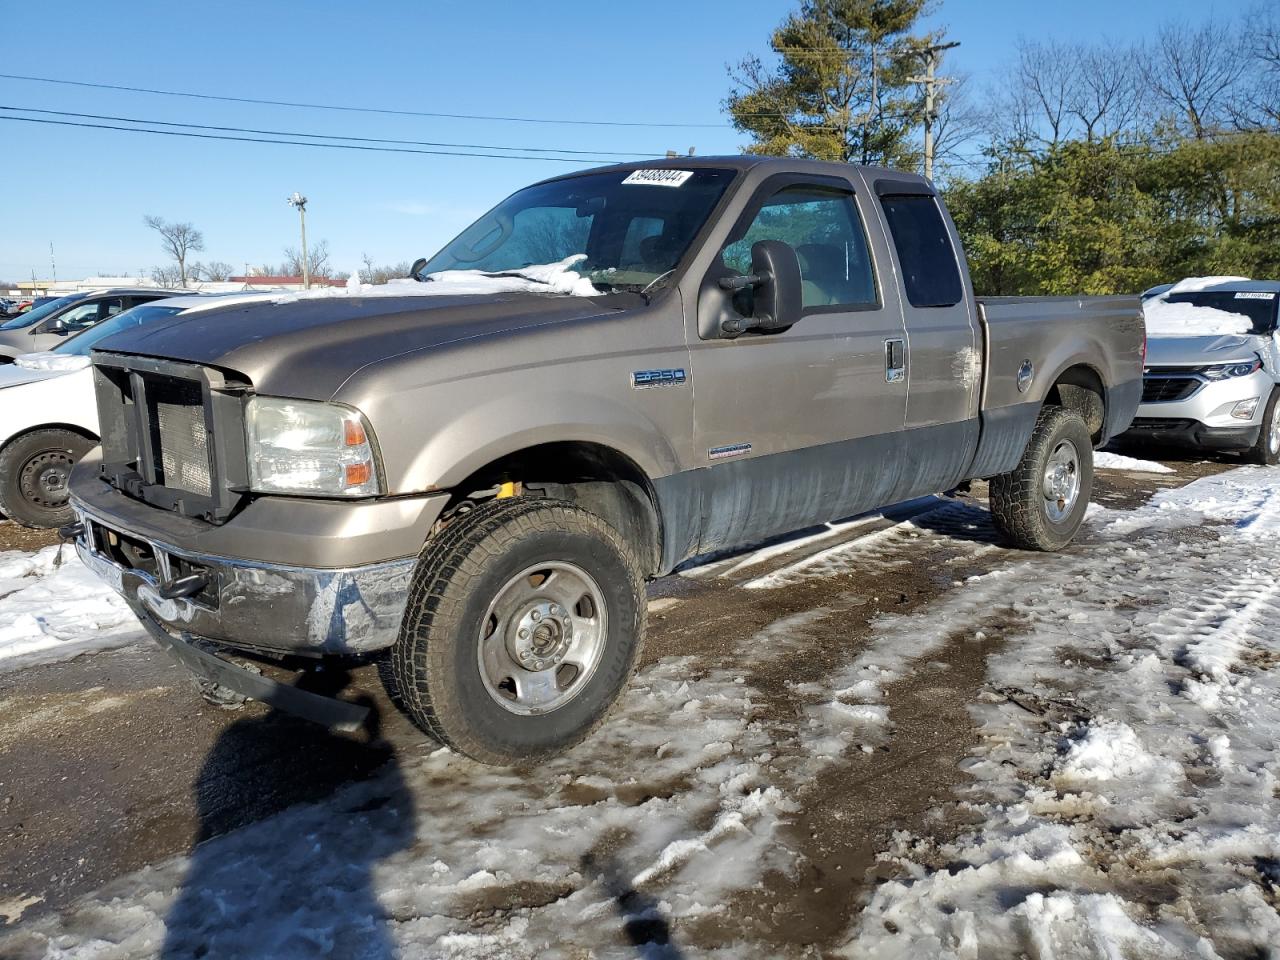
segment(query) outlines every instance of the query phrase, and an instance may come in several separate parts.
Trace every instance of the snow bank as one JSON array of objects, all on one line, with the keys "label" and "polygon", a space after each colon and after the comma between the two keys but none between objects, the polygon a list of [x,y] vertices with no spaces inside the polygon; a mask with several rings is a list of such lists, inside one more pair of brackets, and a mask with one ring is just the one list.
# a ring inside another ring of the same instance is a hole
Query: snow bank
[{"label": "snow bank", "polygon": [[0,670],[10,670],[33,663],[70,658],[89,651],[126,645],[143,638],[142,631],[126,604],[81,563],[72,548],[63,548],[61,567],[53,566],[59,548],[50,546],[34,554],[12,552],[0,554]]},{"label": "snow bank", "polygon": [[494,273],[475,270],[456,270],[431,274],[429,282],[407,279],[393,279],[384,284],[362,284],[354,273],[345,287],[325,287],[274,296],[272,302],[282,304],[312,299],[385,297],[482,295],[506,293],[538,293],[577,296],[597,296],[601,292],[586,277],[572,269],[573,265],[586,259],[586,254],[577,254],[557,263],[527,266],[517,271]]},{"label": "snow bank", "polygon": [[1143,306],[1147,332],[1149,337],[1187,337],[1238,334],[1248,334],[1252,328],[1251,321],[1245,316],[1213,308],[1184,303],[1169,303],[1168,298],[1174,294],[1201,291],[1221,284],[1248,280],[1249,278],[1229,276],[1212,276],[1185,279],[1175,284],[1167,291],[1146,301]]},{"label": "snow bank", "polygon": [[1095,468],[1102,469],[1125,470],[1162,474],[1173,473],[1173,469],[1162,463],[1134,458],[1119,454],[1103,451],[1098,451],[1093,454],[1093,461]]}]

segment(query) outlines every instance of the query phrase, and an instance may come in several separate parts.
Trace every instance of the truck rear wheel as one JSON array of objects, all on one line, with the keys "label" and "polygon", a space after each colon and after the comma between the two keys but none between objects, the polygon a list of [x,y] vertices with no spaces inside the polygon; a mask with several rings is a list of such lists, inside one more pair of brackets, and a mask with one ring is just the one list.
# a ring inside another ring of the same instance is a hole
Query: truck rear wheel
[{"label": "truck rear wheel", "polygon": [[390,658],[393,693],[419,727],[451,748],[483,763],[508,764],[537,761],[561,752],[585,739],[605,718],[633,671],[645,636],[646,607],[639,561],[617,532],[596,515],[561,500],[513,498],[490,502],[453,521],[424,550],[412,580],[406,615]]},{"label": "truck rear wheel", "polygon": [[48,428],[31,431],[13,440],[0,451],[0,513],[25,526],[38,528],[61,526],[71,522],[73,515],[69,500],[68,479],[72,468],[96,443],[81,435],[64,429]]},{"label": "truck rear wheel", "polygon": [[1093,476],[1092,439],[1083,418],[1077,413],[1055,406],[1046,406],[1041,412],[1031,439],[1018,465],[1012,471],[990,479],[989,500],[995,526],[1012,546],[1026,550],[1054,551],[1066,546],[1081,526],[1090,499]]}]

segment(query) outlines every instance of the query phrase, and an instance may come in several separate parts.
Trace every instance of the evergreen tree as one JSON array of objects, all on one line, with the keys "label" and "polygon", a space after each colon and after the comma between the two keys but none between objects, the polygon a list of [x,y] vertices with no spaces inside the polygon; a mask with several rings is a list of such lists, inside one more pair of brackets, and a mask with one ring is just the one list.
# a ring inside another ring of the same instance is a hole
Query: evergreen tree
[{"label": "evergreen tree", "polygon": [[797,13],[790,15],[772,34],[771,47],[781,60],[774,69],[767,69],[758,58],[748,58],[729,72],[736,86],[724,104],[736,128],[752,137],[750,152],[912,168],[919,162],[913,134],[922,121],[923,102],[918,88],[907,80],[921,67],[920,49],[938,37],[913,34],[928,0],[803,0]]}]

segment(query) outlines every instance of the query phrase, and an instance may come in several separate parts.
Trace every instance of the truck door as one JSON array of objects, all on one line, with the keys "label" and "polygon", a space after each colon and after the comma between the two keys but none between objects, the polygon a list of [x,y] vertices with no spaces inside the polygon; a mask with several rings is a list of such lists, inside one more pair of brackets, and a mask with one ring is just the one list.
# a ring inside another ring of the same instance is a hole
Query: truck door
[{"label": "truck door", "polygon": [[902,306],[906,331],[907,387],[906,427],[912,439],[909,460],[903,467],[911,473],[909,496],[946,490],[962,480],[976,448],[978,436],[978,410],[983,361],[977,321],[967,275],[950,220],[930,187],[921,181],[882,177],[874,183],[905,299]]},{"label": "truck door", "polygon": [[[891,449],[903,426],[907,402],[905,376],[890,367],[903,356],[904,326],[895,285],[878,282],[875,264],[888,257],[881,230],[869,237],[865,227],[870,197],[859,198],[851,181],[783,173],[764,181],[740,216],[700,286],[698,305],[698,339],[690,339],[695,411],[695,456],[704,460],[702,552],[737,545],[892,502],[901,481]],[[801,320],[789,329],[769,334],[746,333],[733,340],[714,336],[721,319],[750,314],[750,289],[730,295],[719,287],[721,277],[750,273],[751,246],[759,240],[781,240],[795,248],[801,267],[804,309]]]}]

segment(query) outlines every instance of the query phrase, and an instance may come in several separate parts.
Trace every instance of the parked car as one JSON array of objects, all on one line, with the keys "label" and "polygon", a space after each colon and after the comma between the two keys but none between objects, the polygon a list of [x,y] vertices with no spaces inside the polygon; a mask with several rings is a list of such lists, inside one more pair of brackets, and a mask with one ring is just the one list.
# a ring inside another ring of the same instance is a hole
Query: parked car
[{"label": "parked car", "polygon": [[190,310],[199,310],[217,302],[223,305],[253,299],[260,295],[235,295],[230,297],[186,296],[148,302],[125,311],[61,343],[53,351],[21,356],[12,364],[0,367],[0,513],[28,527],[57,527],[72,520],[67,478],[76,461],[98,443],[98,421],[89,350],[104,338]]},{"label": "parked car", "polygon": [[645,630],[644,579],[666,574],[688,559],[989,477],[994,520],[1012,546],[1060,549],[1077,532],[1090,498],[1093,448],[1127,428],[1139,400],[1144,334],[1137,297],[975,300],[955,230],[931,183],[916,175],[805,160],[734,156],[618,166],[555,178],[514,193],[404,281],[181,315],[99,343],[94,352],[103,443],[71,477],[79,556],[124,595],[152,636],[197,673],[243,694],[332,723],[358,723],[359,709],[247,672],[209,650],[325,655],[381,654],[392,693],[425,732],[486,763],[534,762],[580,741],[602,721],[635,667]]},{"label": "parked car", "polygon": [[173,291],[150,288],[116,288],[84,293],[76,293],[50,300],[0,324],[0,364],[8,363],[21,354],[50,350],[66,338],[136,305],[173,296]]},{"label": "parked car", "polygon": [[1144,304],[1150,336],[1141,407],[1124,439],[1244,453],[1257,464],[1280,464],[1280,348],[1276,342],[1280,281],[1254,281],[1231,278],[1194,278],[1177,284]]}]

